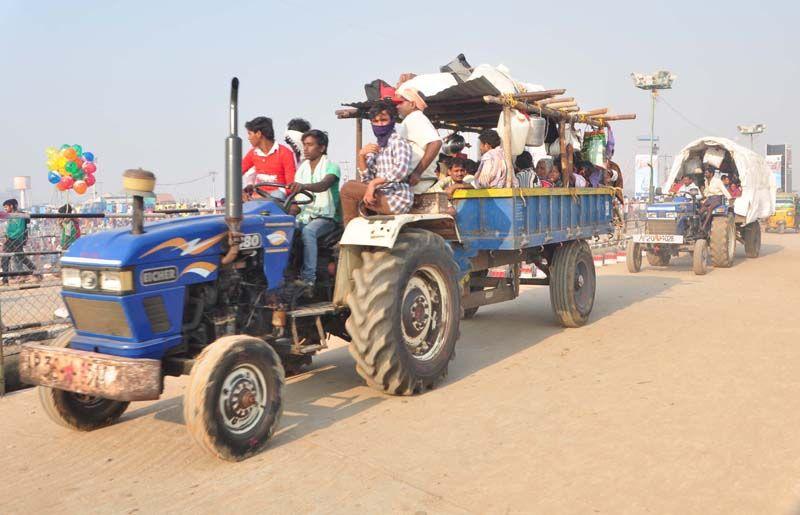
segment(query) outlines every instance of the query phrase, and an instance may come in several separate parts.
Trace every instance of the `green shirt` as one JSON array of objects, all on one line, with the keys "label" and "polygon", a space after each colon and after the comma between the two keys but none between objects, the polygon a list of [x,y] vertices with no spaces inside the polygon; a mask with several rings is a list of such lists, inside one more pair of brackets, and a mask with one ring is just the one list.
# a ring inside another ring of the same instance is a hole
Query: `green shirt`
[{"label": "green shirt", "polygon": [[328,174],[336,176],[337,180],[327,191],[314,194],[316,199],[313,203],[301,206],[301,210],[297,217],[301,223],[307,223],[314,218],[330,218],[338,222],[341,221],[341,206],[339,192],[339,180],[341,176],[338,164],[328,161],[325,155],[317,164],[316,168],[312,171],[309,161],[303,161],[295,174],[295,182],[306,184],[321,182]]},{"label": "green shirt", "polygon": [[27,239],[27,226],[28,220],[23,218],[13,218],[8,220],[6,230],[6,237],[12,240],[21,240],[23,241]]}]

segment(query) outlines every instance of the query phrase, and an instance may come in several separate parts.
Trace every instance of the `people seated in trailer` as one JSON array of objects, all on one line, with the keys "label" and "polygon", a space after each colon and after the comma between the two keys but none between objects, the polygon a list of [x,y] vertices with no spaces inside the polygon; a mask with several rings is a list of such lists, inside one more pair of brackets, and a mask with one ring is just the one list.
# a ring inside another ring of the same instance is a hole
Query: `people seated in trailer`
[{"label": "people seated in trailer", "polygon": [[673,183],[670,187],[668,191],[668,194],[673,195],[677,194],[679,191],[682,185],[682,178],[676,177]]},{"label": "people seated in trailer", "polygon": [[[509,172],[506,162],[499,134],[493,129],[485,129],[478,135],[479,143],[479,150],[481,154],[480,164],[475,176],[474,188],[501,188],[506,187]],[[513,178],[512,182],[517,182]]]},{"label": "people seated in trailer", "polygon": [[344,225],[359,216],[359,204],[363,201],[367,210],[373,213],[384,214],[401,214],[409,212],[413,204],[413,192],[407,180],[411,170],[410,166],[412,155],[411,145],[395,131],[397,112],[395,105],[388,101],[380,101],[375,103],[368,113],[377,143],[366,144],[358,153],[357,164],[360,179],[356,181],[347,181],[340,190]]},{"label": "people seated in trailer", "polygon": [[[242,158],[243,183],[252,185],[263,182],[269,182],[283,184],[289,184],[293,182],[296,169],[294,154],[289,148],[276,142],[272,120],[266,117],[261,116],[245,123],[248,140],[253,148]],[[263,186],[258,188],[279,199],[285,198],[285,191],[272,186]]]},{"label": "people seated in trailer", "polygon": [[586,169],[578,167],[572,172],[570,180],[570,187],[579,188],[584,188],[589,187],[588,181],[582,174],[583,171],[585,173]]},{"label": "people seated in trailer", "polygon": [[516,177],[519,187],[524,188],[531,188],[538,187],[538,177],[534,168],[531,154],[527,151],[524,151],[515,158],[515,167]]},{"label": "people seated in trailer", "polygon": [[466,159],[465,162],[465,168],[467,175],[471,175],[474,176],[477,172],[479,166],[478,162],[475,161],[471,159]]},{"label": "people seated in trailer", "polygon": [[596,188],[605,185],[604,179],[605,179],[603,171],[600,167],[595,165],[589,161],[583,161],[584,169],[583,175],[587,180],[590,186]]},{"label": "people seated in trailer", "polygon": [[284,140],[286,144],[293,152],[295,156],[295,164],[298,165],[302,161],[303,149],[302,139],[304,134],[311,129],[311,124],[306,120],[302,118],[293,118],[287,125],[287,129],[284,136]]},{"label": "people seated in trailer", "polygon": [[537,161],[535,168],[535,172],[537,176],[537,182],[538,186],[543,187],[553,187],[548,178],[549,172],[552,168],[552,160],[547,158],[542,158]]},{"label": "people seated in trailer", "polygon": [[704,195],[705,199],[703,203],[703,207],[705,212],[710,215],[711,211],[722,204],[727,200],[732,198],[730,193],[720,178],[716,176],[716,169],[709,165],[704,165],[703,171],[705,180]]},{"label": "people seated in trailer", "polygon": [[474,176],[467,174],[466,167],[466,160],[456,157],[451,159],[447,177],[438,181],[435,185],[428,190],[428,192],[443,192],[452,197],[453,192],[459,189],[473,189]]},{"label": "people seated in trailer", "polygon": [[411,173],[408,179],[414,193],[423,193],[435,184],[438,179],[437,174],[438,168],[436,159],[442,146],[442,141],[437,130],[423,112],[427,108],[427,104],[416,89],[402,86],[398,88],[394,101],[397,105],[397,110],[402,121],[398,128],[398,133],[409,142],[412,149]]},{"label": "people seated in trailer", "polygon": [[700,191],[699,187],[697,186],[692,177],[693,176],[686,174],[681,179],[681,185],[676,192],[679,194],[698,194]]},{"label": "people seated in trailer", "polygon": [[722,175],[721,179],[723,183],[730,193],[732,198],[737,198],[741,196],[742,192],[741,187],[734,183],[729,175]]},{"label": "people seated in trailer", "polygon": [[304,159],[296,173],[295,180],[290,186],[291,193],[296,194],[304,190],[315,194],[313,203],[298,206],[297,220],[303,245],[303,262],[300,274],[300,283],[312,291],[316,280],[318,241],[337,230],[341,222],[341,210],[338,185],[341,175],[339,165],[327,159],[328,139],[327,133],[314,129],[306,132],[302,137]]},{"label": "people seated in trailer", "polygon": [[548,174],[548,180],[552,188],[558,188],[563,187],[563,182],[562,177],[560,160],[555,160],[553,166]]}]

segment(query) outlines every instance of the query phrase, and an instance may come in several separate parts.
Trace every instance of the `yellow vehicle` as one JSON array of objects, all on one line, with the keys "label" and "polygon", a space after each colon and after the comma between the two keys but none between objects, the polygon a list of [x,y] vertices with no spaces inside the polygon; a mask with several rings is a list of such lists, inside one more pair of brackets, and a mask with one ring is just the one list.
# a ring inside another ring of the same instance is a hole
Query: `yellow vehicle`
[{"label": "yellow vehicle", "polygon": [[768,218],[767,231],[776,231],[783,234],[787,229],[791,229],[797,232],[800,228],[800,219],[797,214],[800,206],[800,196],[796,193],[778,193],[776,196],[776,206],[775,213]]}]

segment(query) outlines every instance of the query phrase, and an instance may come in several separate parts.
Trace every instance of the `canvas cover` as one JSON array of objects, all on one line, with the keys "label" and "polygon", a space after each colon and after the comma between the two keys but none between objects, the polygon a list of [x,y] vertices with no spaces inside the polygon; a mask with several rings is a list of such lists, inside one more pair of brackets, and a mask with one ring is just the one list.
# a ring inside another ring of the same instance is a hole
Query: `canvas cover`
[{"label": "canvas cover", "polygon": [[712,137],[705,137],[696,140],[685,146],[674,160],[667,180],[662,189],[666,192],[677,177],[681,176],[684,169],[684,163],[694,155],[709,148],[721,148],[727,150],[731,155],[737,168],[742,188],[742,195],[735,200],[734,207],[735,214],[745,217],[745,223],[750,223],[759,219],[769,217],[775,210],[777,187],[773,176],[768,169],[764,157],[726,138]]}]

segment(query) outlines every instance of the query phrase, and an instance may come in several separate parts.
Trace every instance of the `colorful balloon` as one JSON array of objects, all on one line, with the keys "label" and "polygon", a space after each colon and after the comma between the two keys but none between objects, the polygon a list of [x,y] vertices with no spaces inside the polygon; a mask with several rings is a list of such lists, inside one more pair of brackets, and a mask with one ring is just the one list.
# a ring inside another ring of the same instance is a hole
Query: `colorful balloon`
[{"label": "colorful balloon", "polygon": [[70,175],[74,175],[76,172],[80,170],[80,169],[74,161],[67,161],[65,165],[65,169]]},{"label": "colorful balloon", "polygon": [[93,174],[87,174],[84,180],[88,186],[92,186],[95,184],[96,180]]},{"label": "colorful balloon", "polygon": [[96,172],[97,168],[95,164],[91,161],[87,161],[83,164],[82,169],[83,171],[88,174],[92,174]]},{"label": "colorful balloon", "polygon": [[71,147],[69,144],[63,144],[60,148],[60,150],[64,150]]},{"label": "colorful balloon", "polygon": [[58,154],[58,150],[54,147],[48,147],[44,150],[48,158],[50,158]]},{"label": "colorful balloon", "polygon": [[63,190],[69,189],[73,186],[74,182],[75,182],[73,178],[69,176],[63,176],[60,180],[59,185],[63,186]]},{"label": "colorful balloon", "polygon": [[79,169],[70,175],[76,180],[80,180],[84,178],[86,174],[81,170]]},{"label": "colorful balloon", "polygon": [[84,152],[83,155],[83,159],[88,162],[93,162],[95,158],[94,154],[90,152]]},{"label": "colorful balloon", "polygon": [[64,149],[61,152],[61,156],[65,158],[65,159],[69,161],[73,161],[75,159],[76,155],[75,151],[73,148],[69,147]]},{"label": "colorful balloon", "polygon": [[73,184],[73,188],[76,193],[80,195],[82,195],[86,192],[88,187],[86,182],[82,180],[78,180]]},{"label": "colorful balloon", "polygon": [[61,175],[56,171],[50,171],[48,174],[48,181],[52,184],[58,184],[61,179]]},{"label": "colorful balloon", "polygon": [[76,156],[80,156],[83,152],[81,145],[75,144],[71,146],[72,147],[76,154]]},{"label": "colorful balloon", "polygon": [[75,161],[73,161],[77,164],[78,168],[82,168],[83,165],[85,161],[80,157],[76,157]]}]

